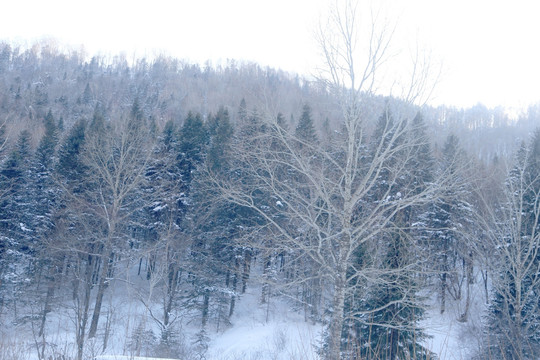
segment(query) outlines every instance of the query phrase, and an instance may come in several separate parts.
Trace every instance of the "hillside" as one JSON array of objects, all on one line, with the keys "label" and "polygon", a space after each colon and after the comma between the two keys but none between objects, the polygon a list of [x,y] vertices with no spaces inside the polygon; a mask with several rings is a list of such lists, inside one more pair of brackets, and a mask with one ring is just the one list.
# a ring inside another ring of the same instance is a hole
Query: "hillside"
[{"label": "hillside", "polygon": [[338,87],[253,64],[230,62],[225,65],[193,65],[174,58],[135,59],[131,64],[123,56],[85,59],[81,53],[61,53],[50,44],[39,43],[27,50],[0,43],[0,357],[8,359],[90,359],[99,355],[130,355],[184,359],[314,359],[320,353],[326,358],[439,359],[526,357],[538,355],[539,231],[540,165],[540,132],[533,131],[539,119],[537,105],[513,119],[502,108],[488,109],[480,104],[470,109],[419,107],[406,100]]}]

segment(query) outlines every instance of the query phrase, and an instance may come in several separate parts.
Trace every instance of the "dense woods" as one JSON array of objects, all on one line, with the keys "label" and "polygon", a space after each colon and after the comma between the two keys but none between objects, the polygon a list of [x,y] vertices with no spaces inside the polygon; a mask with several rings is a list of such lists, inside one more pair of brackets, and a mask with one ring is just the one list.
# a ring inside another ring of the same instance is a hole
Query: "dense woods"
[{"label": "dense woods", "polygon": [[[323,324],[326,331],[319,352],[326,359],[433,359],[436,355],[422,345],[427,335],[422,326],[428,301],[435,300],[442,314],[450,300],[463,304],[459,321],[467,322],[473,295],[487,303],[476,356],[480,359],[530,359],[540,356],[540,169],[540,132],[534,128],[540,119],[540,104],[511,119],[502,108],[489,109],[480,104],[470,109],[419,107],[403,99],[380,96],[361,86],[356,94],[320,80],[311,80],[251,63],[190,64],[168,57],[128,61],[124,56],[86,58],[83,53],[61,51],[45,41],[25,50],[3,42],[0,51],[0,330],[26,329],[32,336],[32,348],[40,360],[63,355],[81,360],[106,350],[114,327],[127,328],[124,347],[129,354],[184,358],[203,358],[211,334],[229,328],[238,301],[249,288],[258,291],[261,305],[284,300],[311,322]],[[144,310],[129,320],[115,317],[114,287],[125,283]],[[56,314],[67,314],[71,345],[56,344],[49,319]],[[201,330],[189,341],[195,352],[186,355],[181,332],[187,322]],[[471,287],[484,289],[479,296]]]}]

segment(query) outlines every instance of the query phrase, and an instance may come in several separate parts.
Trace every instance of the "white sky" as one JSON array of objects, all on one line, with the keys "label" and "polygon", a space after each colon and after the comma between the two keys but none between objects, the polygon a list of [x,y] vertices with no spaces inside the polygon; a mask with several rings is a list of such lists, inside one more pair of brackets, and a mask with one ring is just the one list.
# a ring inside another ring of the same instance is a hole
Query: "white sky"
[{"label": "white sky", "polygon": [[[23,45],[44,37],[54,37],[61,43],[77,48],[82,44],[88,53],[115,54],[125,52],[129,59],[133,54],[151,56],[161,52],[193,62],[216,61],[228,59],[246,60],[305,74],[311,74],[320,59],[313,35],[316,24],[334,0],[93,0],[11,0],[3,4],[0,16],[0,38]],[[395,39],[403,54],[408,54],[417,44],[432,52],[432,61],[443,65],[443,73],[431,103],[470,106],[480,102],[488,106],[522,107],[540,101],[540,1],[532,0],[373,0],[392,19],[399,18]]]}]

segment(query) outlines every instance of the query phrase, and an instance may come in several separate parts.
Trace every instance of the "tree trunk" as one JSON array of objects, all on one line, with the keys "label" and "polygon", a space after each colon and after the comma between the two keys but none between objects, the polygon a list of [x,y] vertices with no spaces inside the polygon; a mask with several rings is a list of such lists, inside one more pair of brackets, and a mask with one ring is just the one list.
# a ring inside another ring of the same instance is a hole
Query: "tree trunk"
[{"label": "tree trunk", "polygon": [[41,337],[44,333],[44,331],[46,319],[47,314],[51,311],[51,302],[54,294],[55,286],[55,279],[56,279],[55,275],[54,264],[50,269],[51,274],[50,277],[47,289],[47,292],[45,300],[39,332],[38,337]]},{"label": "tree trunk", "polygon": [[232,292],[229,311],[229,318],[232,316],[234,311],[235,307],[236,296],[238,279],[239,267],[239,262],[237,257],[235,257],[235,266],[232,278]]},{"label": "tree trunk", "polygon": [[246,250],[244,254],[243,272],[242,277],[242,294],[244,294],[246,290],[247,286],[247,282],[249,278],[250,273],[251,261],[251,252],[250,250]]},{"label": "tree trunk", "polygon": [[169,264],[168,279],[167,293],[166,298],[166,303],[164,309],[164,325],[168,327],[170,319],[170,314],[172,310],[172,307],[176,293],[177,286],[178,280],[178,271],[174,264]]},{"label": "tree trunk", "polygon": [[448,266],[448,260],[446,250],[443,256],[442,272],[441,277],[441,299],[440,297],[441,304],[440,313],[442,314],[445,312],[446,302],[447,282]]},{"label": "tree trunk", "polygon": [[269,275],[271,264],[271,260],[270,256],[266,256],[264,261],[263,272],[263,281],[261,291],[261,304],[263,304],[267,302],[269,294]]},{"label": "tree trunk", "polygon": [[441,304],[440,310],[440,314],[442,314],[445,312],[446,298],[447,274],[446,272],[443,272],[441,282],[441,297],[440,302],[441,300],[440,306]]},{"label": "tree trunk", "polygon": [[399,332],[397,329],[393,328],[391,329],[390,330],[390,353],[389,360],[396,360],[398,355],[398,348]]},{"label": "tree trunk", "polygon": [[488,281],[488,270],[486,269],[485,271],[481,270],[482,278],[483,278],[484,290],[485,300],[485,304],[489,304],[489,300]]},{"label": "tree trunk", "polygon": [[474,269],[472,263],[472,256],[469,256],[469,258],[466,264],[467,277],[466,282],[466,300],[464,312],[461,315],[459,319],[460,322],[464,322],[468,321],[468,315],[470,307],[471,290],[471,286],[474,282],[473,273],[474,273]]},{"label": "tree trunk", "polygon": [[83,302],[82,307],[78,298],[78,291],[77,294],[77,327],[76,332],[77,354],[77,360],[82,360],[83,356],[85,337],[86,326],[88,319],[89,306],[92,287],[92,276],[93,270],[92,257],[88,255],[88,262],[86,268],[86,278],[84,283],[85,289]]},{"label": "tree trunk", "polygon": [[208,290],[205,290],[203,297],[202,317],[202,326],[204,329],[207,323],[209,310],[209,301],[210,295]]},{"label": "tree trunk", "polygon": [[99,281],[99,285],[91,323],[89,331],[88,338],[92,338],[95,337],[97,331],[97,327],[99,320],[103,299],[105,291],[108,285],[108,276],[110,263],[112,262],[113,254],[114,253],[110,252],[108,257],[103,258],[103,261],[101,275]]},{"label": "tree trunk", "polygon": [[342,330],[344,319],[344,305],[346,285],[345,282],[345,275],[343,271],[337,278],[334,285],[333,311],[329,328],[328,348],[325,360],[340,360],[341,350],[341,344]]}]

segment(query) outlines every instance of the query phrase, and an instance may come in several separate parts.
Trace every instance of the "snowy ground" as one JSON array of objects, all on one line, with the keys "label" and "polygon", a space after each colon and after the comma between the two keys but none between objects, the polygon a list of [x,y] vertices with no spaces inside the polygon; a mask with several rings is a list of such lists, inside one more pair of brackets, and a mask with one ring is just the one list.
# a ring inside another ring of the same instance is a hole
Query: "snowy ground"
[{"label": "snowy ground", "polygon": [[[209,340],[205,360],[317,360],[317,345],[321,343],[322,325],[304,321],[304,316],[293,311],[287,301],[274,297],[269,304],[259,304],[260,287],[248,287],[248,291],[238,301],[229,327],[216,331],[216,326],[208,325],[207,333]],[[439,355],[440,360],[454,360],[469,359],[473,351],[478,348],[481,318],[485,308],[484,301],[485,297],[479,287],[473,292],[469,320],[464,323],[457,321],[463,310],[464,298],[460,301],[448,299],[446,312],[441,316],[436,296],[431,297],[428,316],[423,325],[432,337],[427,341],[426,346]],[[107,299],[112,323],[117,325],[110,329],[110,337],[105,354],[100,354],[103,340],[87,342],[88,358],[101,355],[100,360],[110,360],[112,355],[133,356],[131,355],[154,356],[151,352],[134,354],[128,346],[129,340],[137,326],[143,324],[150,329],[154,326],[154,335],[159,333],[135,290],[133,279],[127,279],[112,286]],[[8,329],[0,329],[0,360],[38,360],[36,353],[37,344],[34,340],[35,329],[31,328],[28,323]],[[60,353],[75,354],[74,317],[73,308],[69,305],[56,309],[54,316],[50,315],[47,324],[48,334],[46,338],[47,346],[54,348]],[[200,323],[190,323],[188,314],[184,314],[181,335],[186,348],[193,347],[193,343],[200,328]],[[188,349],[184,358],[195,359],[192,349]],[[103,338],[103,327],[98,337]]]},{"label": "snowy ground", "polygon": [[481,286],[481,281],[477,281],[476,286],[473,285],[471,289],[471,302],[468,318],[466,322],[462,322],[458,321],[464,310],[465,299],[455,300],[449,297],[444,314],[440,314],[440,305],[435,296],[433,296],[430,302],[432,304],[428,310],[426,319],[422,325],[423,325],[427,333],[432,336],[426,343],[427,347],[438,355],[440,360],[463,360],[470,359],[473,353],[478,350],[482,333],[481,322],[486,310],[485,295]]},{"label": "snowy ground", "polygon": [[291,359],[306,360],[317,359],[316,352],[316,345],[320,343],[321,326],[304,321],[303,316],[291,311],[289,306],[276,300],[268,306],[258,304],[258,294],[247,292],[239,303],[235,314],[232,319],[232,327],[216,337],[210,343],[207,360],[215,360],[258,359],[287,360]]}]

